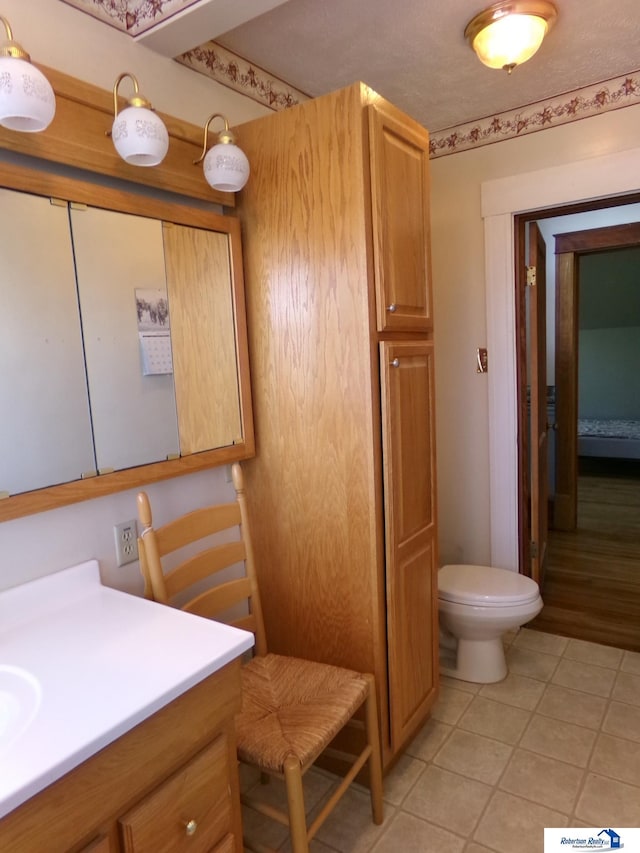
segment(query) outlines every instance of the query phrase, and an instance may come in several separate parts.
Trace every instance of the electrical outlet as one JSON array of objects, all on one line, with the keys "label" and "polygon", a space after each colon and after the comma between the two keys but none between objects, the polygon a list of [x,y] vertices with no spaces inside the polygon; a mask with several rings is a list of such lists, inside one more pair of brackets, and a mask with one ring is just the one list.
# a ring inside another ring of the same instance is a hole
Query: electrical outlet
[{"label": "electrical outlet", "polygon": [[114,534],[116,550],[117,564],[119,566],[132,562],[138,559],[137,532],[136,519],[120,523],[114,526]]}]

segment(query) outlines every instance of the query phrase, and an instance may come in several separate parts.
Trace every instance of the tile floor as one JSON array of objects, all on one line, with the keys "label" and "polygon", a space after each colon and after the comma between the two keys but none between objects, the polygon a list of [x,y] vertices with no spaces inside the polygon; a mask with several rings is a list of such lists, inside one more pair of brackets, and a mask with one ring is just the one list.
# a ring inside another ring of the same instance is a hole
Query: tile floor
[{"label": "tile floor", "polygon": [[[385,821],[379,828],[371,823],[368,793],[359,787],[351,788],[310,845],[312,853],[498,853],[543,853],[543,827],[640,827],[640,654],[524,629],[506,639],[509,676],[496,685],[476,685],[443,677],[440,697],[431,718],[385,778]],[[245,809],[243,816],[246,830],[277,850],[290,851],[286,830]],[[331,789],[332,776],[313,770],[305,778],[306,805],[311,814]],[[260,787],[262,797],[282,800],[282,789],[276,782]],[[241,784],[252,787],[256,779],[245,774]]]}]

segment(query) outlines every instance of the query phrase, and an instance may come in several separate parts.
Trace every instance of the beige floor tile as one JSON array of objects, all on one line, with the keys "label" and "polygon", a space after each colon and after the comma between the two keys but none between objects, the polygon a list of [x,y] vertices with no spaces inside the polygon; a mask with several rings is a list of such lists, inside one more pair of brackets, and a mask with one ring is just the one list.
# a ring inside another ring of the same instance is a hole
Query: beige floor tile
[{"label": "beige floor tile", "polygon": [[590,695],[586,696],[583,692],[573,690],[553,684],[548,684],[539,704],[536,709],[536,713],[557,719],[594,729],[599,728],[607,707],[607,702],[606,698]]},{"label": "beige floor tile", "polygon": [[562,658],[552,678],[553,683],[590,694],[609,698],[616,676],[616,671],[607,668]]},{"label": "beige floor tile", "polygon": [[640,706],[640,677],[626,672],[619,672],[616,678],[612,693],[612,698],[636,706]]},{"label": "beige floor tile", "polygon": [[289,836],[287,828],[271,819],[264,816],[252,809],[242,806],[242,814],[243,834],[248,839],[274,849],[279,849],[282,845],[286,843]]},{"label": "beige floor tile", "polygon": [[547,682],[560,662],[558,656],[544,653],[519,645],[513,645],[508,651],[506,656],[508,667],[510,672]]},{"label": "beige floor tile", "polygon": [[589,774],[587,778],[575,812],[576,817],[591,826],[602,825],[628,827],[640,827],[640,789],[636,787],[594,774]]},{"label": "beige floor tile", "polygon": [[471,834],[492,792],[492,788],[488,785],[447,771],[431,765],[424,772],[403,804],[403,810],[464,836]]},{"label": "beige floor tile", "polygon": [[561,656],[568,645],[569,639],[555,635],[524,628],[519,631],[513,642],[514,645],[520,646],[546,653]]},{"label": "beige floor tile", "polygon": [[445,853],[462,853],[465,844],[464,840],[441,828],[408,814],[401,812],[395,816],[382,837],[372,849],[372,853]]},{"label": "beige floor tile", "polygon": [[583,770],[560,761],[521,749],[516,749],[499,783],[501,789],[548,807],[557,809],[568,814],[572,812],[584,774]]},{"label": "beige floor tile", "polygon": [[[640,786],[640,743],[633,742],[622,738],[614,737],[608,734],[600,734],[597,740],[589,766],[590,770],[601,775],[610,777],[633,785]],[[640,787],[637,794],[640,798]]]},{"label": "beige floor tile", "polygon": [[638,652],[625,651],[621,665],[621,669],[625,672],[627,672],[640,675],[640,653]]},{"label": "beige floor tile", "polygon": [[464,692],[476,694],[481,689],[482,685],[478,683],[468,682],[448,676],[442,675],[440,679],[441,686],[442,685],[453,688]]},{"label": "beige floor tile", "polygon": [[581,767],[587,766],[596,736],[596,732],[586,728],[561,721],[536,715],[532,719],[520,742],[522,748]]},{"label": "beige floor tile", "polygon": [[591,664],[617,669],[621,662],[623,655],[623,650],[590,642],[573,639],[571,639],[564,653],[564,658]]},{"label": "beige floor tile", "polygon": [[457,730],[455,730],[434,758],[435,765],[488,784],[495,784],[503,771],[512,752],[512,747],[498,741],[475,734]]},{"label": "beige floor tile", "polygon": [[327,845],[340,853],[367,853],[381,837],[395,814],[395,807],[385,804],[383,825],[376,826],[372,820],[370,801],[368,794],[352,787],[345,794],[319,830],[316,837],[318,841]]},{"label": "beige floor tile", "polygon": [[417,759],[405,752],[398,760],[392,769],[384,778],[383,784],[384,788],[384,801],[394,805],[399,805],[404,799],[419,777],[424,771],[426,766],[425,762]]},{"label": "beige floor tile", "polygon": [[466,708],[473,698],[473,694],[442,685],[439,697],[432,711],[432,718],[439,721],[453,725],[457,723]]},{"label": "beige floor tile", "polygon": [[640,743],[640,707],[619,703],[614,701],[609,704],[606,716],[602,725],[602,730],[606,733],[626,738]]},{"label": "beige floor tile", "polygon": [[413,739],[407,748],[407,753],[424,761],[430,761],[449,736],[453,730],[453,726],[432,718],[427,721],[427,722]]},{"label": "beige floor tile", "polygon": [[495,852],[486,847],[471,841],[464,849],[464,853],[493,853]]},{"label": "beige floor tile", "polygon": [[527,710],[533,710],[537,704],[544,690],[545,685],[540,681],[513,673],[509,673],[503,681],[493,684],[484,685],[479,694],[485,698],[490,699]]},{"label": "beige floor tile", "polygon": [[477,696],[472,702],[464,713],[458,725],[461,729],[490,737],[513,745],[519,740],[530,718],[530,712],[525,710]]},{"label": "beige floor tile", "polygon": [[558,827],[567,826],[567,816],[562,813],[528,801],[499,790],[493,796],[474,836],[474,840],[500,853],[542,853],[543,845],[543,827]]}]

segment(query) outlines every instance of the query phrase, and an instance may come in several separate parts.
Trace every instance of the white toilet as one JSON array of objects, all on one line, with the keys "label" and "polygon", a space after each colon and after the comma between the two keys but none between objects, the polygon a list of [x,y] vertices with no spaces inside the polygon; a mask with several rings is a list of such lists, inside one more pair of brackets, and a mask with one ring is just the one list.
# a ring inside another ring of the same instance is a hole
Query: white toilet
[{"label": "white toilet", "polygon": [[504,679],[508,673],[502,639],[502,635],[527,623],[539,613],[543,605],[537,582],[516,572],[492,567],[472,565],[447,565],[440,569],[438,575],[440,625],[441,629],[441,673],[469,682],[492,683]]}]

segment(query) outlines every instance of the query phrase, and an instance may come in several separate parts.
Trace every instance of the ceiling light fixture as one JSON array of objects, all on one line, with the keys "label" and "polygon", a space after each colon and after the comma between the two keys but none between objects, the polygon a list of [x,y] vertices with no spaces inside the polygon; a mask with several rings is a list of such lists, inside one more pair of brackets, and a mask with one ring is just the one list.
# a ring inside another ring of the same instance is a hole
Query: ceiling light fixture
[{"label": "ceiling light fixture", "polygon": [[0,43],[0,125],[12,130],[24,132],[37,132],[45,130],[53,120],[56,106],[53,88],[42,72],[31,63],[29,54],[15,41],[8,21],[0,14],[0,21],[6,31],[6,40]]},{"label": "ceiling light fixture", "polygon": [[549,0],[501,0],[477,15],[467,24],[464,35],[482,63],[489,67],[507,70],[509,74],[515,67],[531,58],[540,47],[545,36],[557,19],[557,10]]},{"label": "ceiling light fixture", "polygon": [[[139,93],[138,81],[132,73],[124,72],[117,77],[113,87],[114,117],[111,131],[106,134],[111,136],[117,152],[124,161],[132,165],[147,167],[158,165],[164,158],[168,150],[169,140],[168,132],[162,120],[153,110],[151,103]],[[128,77],[134,84],[134,94],[128,101],[128,106],[118,114],[118,88],[123,79]]]},{"label": "ceiling light fixture", "polygon": [[[248,159],[244,153],[235,143],[235,135],[230,131],[228,121],[222,114],[213,114],[207,120],[204,127],[204,138],[202,155],[194,162],[194,166],[204,160],[203,167],[204,176],[208,184],[214,189],[225,192],[237,192],[245,186],[249,177],[250,167]],[[224,129],[218,136],[218,142],[207,153],[208,133],[209,125],[216,117],[224,120]]]}]

